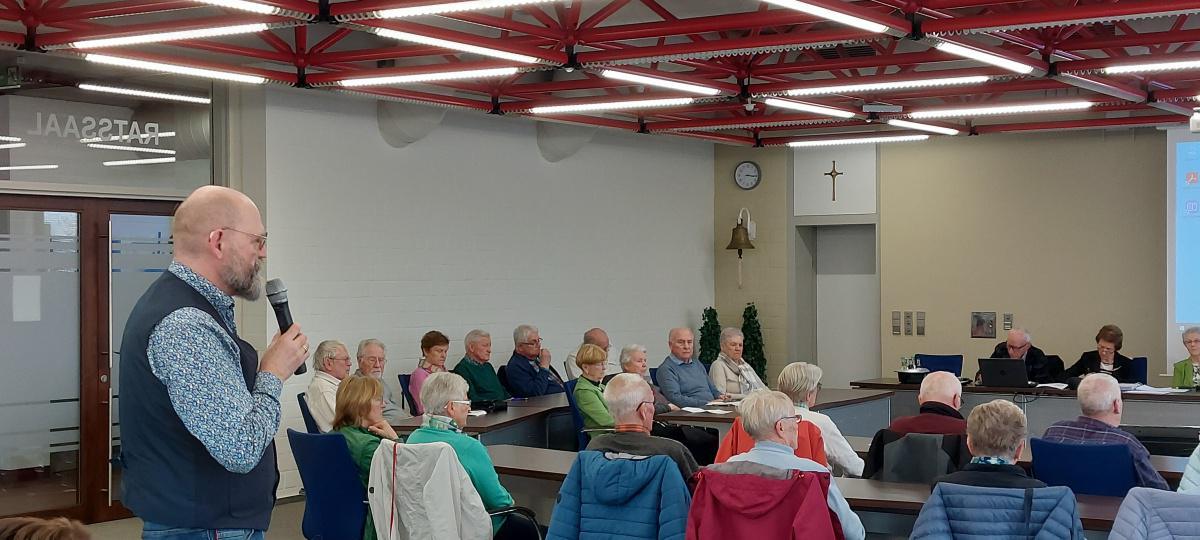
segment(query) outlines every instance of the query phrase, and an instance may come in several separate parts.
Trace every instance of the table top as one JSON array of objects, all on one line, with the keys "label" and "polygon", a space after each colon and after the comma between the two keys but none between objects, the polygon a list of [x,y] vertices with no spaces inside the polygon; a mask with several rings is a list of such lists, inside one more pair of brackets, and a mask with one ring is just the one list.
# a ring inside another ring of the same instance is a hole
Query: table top
[{"label": "table top", "polygon": [[[963,386],[963,393],[1026,394],[1044,396],[1068,397],[1073,398],[1077,395],[1074,390],[1059,390],[1054,388],[1044,387],[1039,388],[991,387],[977,386],[973,384],[967,384]],[[1126,392],[1122,394],[1124,400],[1147,401],[1192,402],[1200,402],[1200,392],[1191,391],[1182,393],[1160,394],[1142,394]],[[875,378],[850,382],[851,386],[858,388],[900,391],[919,391],[919,384],[902,384],[895,378]]]},{"label": "table top", "polygon": [[[820,390],[816,405],[811,409],[818,411],[857,404],[875,400],[890,398],[894,395],[894,391],[866,389],[840,389],[830,388]],[[697,413],[682,411],[669,412],[656,415],[656,419],[664,422],[695,420],[701,418],[708,422],[725,423],[731,423],[738,415],[736,407],[732,406],[707,406],[707,408],[730,410],[729,414],[715,414],[703,412]]]},{"label": "table top", "polygon": [[[560,410],[565,410],[568,406],[565,395],[561,394],[539,397],[521,401],[509,402],[509,407],[503,411],[489,413],[485,415],[469,417],[464,431],[468,433],[483,433],[509,426],[513,424]],[[412,432],[421,426],[422,418],[418,416],[391,425],[399,433]]]}]

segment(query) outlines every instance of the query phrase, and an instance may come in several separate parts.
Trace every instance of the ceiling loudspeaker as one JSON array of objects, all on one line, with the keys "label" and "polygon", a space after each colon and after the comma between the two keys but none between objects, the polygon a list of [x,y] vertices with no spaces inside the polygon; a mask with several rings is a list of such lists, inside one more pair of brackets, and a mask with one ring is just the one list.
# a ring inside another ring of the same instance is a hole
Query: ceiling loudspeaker
[{"label": "ceiling loudspeaker", "polygon": [[903,107],[898,105],[880,104],[864,104],[861,110],[865,113],[899,113],[903,112]]}]

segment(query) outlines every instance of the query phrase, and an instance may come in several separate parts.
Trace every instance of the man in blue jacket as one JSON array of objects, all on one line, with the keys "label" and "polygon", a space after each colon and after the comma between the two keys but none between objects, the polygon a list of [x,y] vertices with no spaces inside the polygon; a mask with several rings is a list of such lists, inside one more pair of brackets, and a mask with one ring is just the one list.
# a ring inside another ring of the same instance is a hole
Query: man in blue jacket
[{"label": "man in blue jacket", "polygon": [[675,328],[670,331],[668,345],[671,353],[660,366],[657,373],[657,380],[664,396],[672,403],[680,407],[703,407],[711,401],[728,399],[727,395],[721,393],[710,380],[706,369],[701,363],[693,360],[694,342],[694,333],[688,328]]},{"label": "man in blue jacket", "polygon": [[513,331],[514,351],[507,365],[505,376],[512,394],[516,397],[525,398],[563,392],[565,388],[561,379],[550,365],[551,356],[549,351],[541,347],[542,342],[538,329],[530,325],[520,325]]}]

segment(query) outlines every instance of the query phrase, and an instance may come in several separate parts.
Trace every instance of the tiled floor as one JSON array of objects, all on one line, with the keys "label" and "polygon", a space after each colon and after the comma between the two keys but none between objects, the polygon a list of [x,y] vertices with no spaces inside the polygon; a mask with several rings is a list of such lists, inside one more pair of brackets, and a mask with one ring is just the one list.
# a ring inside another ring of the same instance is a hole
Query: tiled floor
[{"label": "tiled floor", "polygon": [[[303,540],[301,526],[304,509],[304,501],[299,501],[278,504],[274,509],[271,526],[266,535],[267,540]],[[135,518],[104,523],[89,525],[88,528],[92,535],[93,540],[136,540],[140,538],[142,520]]]}]

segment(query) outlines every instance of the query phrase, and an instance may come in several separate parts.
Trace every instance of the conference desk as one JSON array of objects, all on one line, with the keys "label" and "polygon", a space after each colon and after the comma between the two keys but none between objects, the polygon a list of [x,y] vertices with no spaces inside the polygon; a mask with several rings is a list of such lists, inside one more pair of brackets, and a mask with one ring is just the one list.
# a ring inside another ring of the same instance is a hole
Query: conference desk
[{"label": "conference desk", "polygon": [[[507,487],[518,505],[529,507],[537,513],[539,522],[548,523],[558,492],[574,461],[576,453],[545,449],[497,445],[488,447],[488,451],[503,485]],[[895,483],[853,478],[836,478],[835,482],[850,505],[861,518],[868,532],[893,535],[907,535],[911,530],[912,524],[931,491],[930,485]],[[1077,497],[1082,524],[1089,531],[1109,531],[1123,498],[1084,495]]]},{"label": "conference desk", "polygon": [[[1073,419],[1081,415],[1075,391],[1049,388],[1011,388],[964,385],[961,412],[965,417],[977,405],[998,399],[1011,401],[1021,407],[1027,416],[1028,430],[1031,436],[1040,436],[1051,425],[1058,421]],[[1159,395],[1128,393],[1123,393],[1124,409],[1121,423],[1131,425],[1176,426],[1190,426],[1200,423],[1200,392],[1190,391],[1186,392]],[[916,415],[919,411],[917,396],[919,385],[901,384],[896,378],[879,378],[851,382],[851,386],[858,388],[891,391],[895,393],[891,409],[892,417]],[[854,435],[874,435],[855,433]]]},{"label": "conference desk", "polygon": [[[485,445],[514,445],[526,447],[575,449],[575,432],[565,394],[559,393],[535,398],[510,400],[506,410],[469,417],[464,431],[477,437]],[[418,416],[393,424],[393,429],[400,435],[410,433],[421,426],[422,419]]]},{"label": "conference desk", "polygon": [[[811,408],[829,416],[844,434],[866,436],[873,436],[875,432],[888,426],[892,417],[893,399],[894,392],[886,390],[844,389],[821,389],[818,395],[817,403]],[[717,409],[731,411],[725,414],[701,413],[678,411],[656,415],[656,420],[677,424],[716,428],[723,440],[737,415],[736,406],[707,406],[706,409]]]}]

